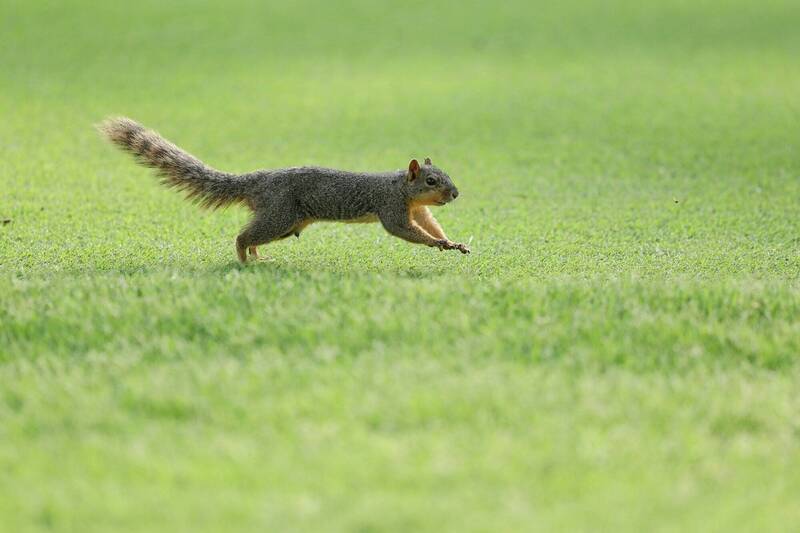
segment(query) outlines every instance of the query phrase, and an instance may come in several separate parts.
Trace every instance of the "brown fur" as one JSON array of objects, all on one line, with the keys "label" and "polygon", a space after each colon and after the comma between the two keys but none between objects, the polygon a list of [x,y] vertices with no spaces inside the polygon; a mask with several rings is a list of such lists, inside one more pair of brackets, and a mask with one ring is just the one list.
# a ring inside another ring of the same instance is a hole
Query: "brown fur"
[{"label": "brown fur", "polygon": [[434,238],[448,240],[441,226],[430,211],[426,206],[421,206],[411,210],[411,216],[415,223],[418,225]]},{"label": "brown fur", "polygon": [[413,198],[409,202],[409,210],[415,210],[421,206],[436,205],[441,205],[446,203],[446,197],[441,191],[431,190],[432,191],[427,191]]}]

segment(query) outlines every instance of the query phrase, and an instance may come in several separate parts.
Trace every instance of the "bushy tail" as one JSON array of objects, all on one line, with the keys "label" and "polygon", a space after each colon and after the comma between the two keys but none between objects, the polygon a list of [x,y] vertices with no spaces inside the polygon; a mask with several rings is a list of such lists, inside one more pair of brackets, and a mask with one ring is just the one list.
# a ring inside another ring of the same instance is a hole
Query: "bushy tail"
[{"label": "bushy tail", "polygon": [[99,131],[110,140],[124,150],[133,154],[138,162],[149,167],[156,169],[164,185],[186,193],[187,198],[205,207],[214,209],[241,202],[246,202],[247,183],[243,177],[221,172],[207,166],[190,154],[182,150],[153,131],[128,118],[121,117],[108,119],[98,126]]}]

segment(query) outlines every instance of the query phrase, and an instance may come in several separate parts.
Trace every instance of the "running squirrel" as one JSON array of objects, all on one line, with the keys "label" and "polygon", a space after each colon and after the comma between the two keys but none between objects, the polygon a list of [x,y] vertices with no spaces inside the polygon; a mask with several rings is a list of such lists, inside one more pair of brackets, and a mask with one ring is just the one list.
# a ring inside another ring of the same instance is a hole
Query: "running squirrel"
[{"label": "running squirrel", "polygon": [[258,259],[257,246],[294,235],[299,237],[302,230],[315,221],[338,221],[354,223],[380,222],[389,233],[410,242],[422,244],[442,250],[457,250],[465,254],[471,253],[467,245],[450,241],[427,207],[433,205],[442,206],[454,200],[459,194],[450,177],[426,158],[422,166],[413,158],[405,170],[376,173],[362,173],[315,167],[302,167],[257,171],[240,175],[229,174],[211,168],[151,130],[128,118],[109,118],[97,127],[110,141],[134,155],[138,162],[157,170],[163,184],[185,193],[187,198],[207,208],[213,209],[239,203],[250,208],[255,216],[236,238],[236,249],[239,260],[246,263],[248,250],[252,259]]}]

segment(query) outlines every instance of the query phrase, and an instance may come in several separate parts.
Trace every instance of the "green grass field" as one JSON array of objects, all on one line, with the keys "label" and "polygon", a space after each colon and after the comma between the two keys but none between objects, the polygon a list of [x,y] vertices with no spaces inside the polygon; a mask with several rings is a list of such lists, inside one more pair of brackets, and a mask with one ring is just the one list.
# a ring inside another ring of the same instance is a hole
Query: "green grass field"
[{"label": "green grass field", "polygon": [[[104,531],[777,531],[795,529],[800,519],[800,7],[796,1],[398,2],[139,2],[135,9],[122,3],[0,0],[0,220],[0,371],[0,531]],[[248,217],[242,209],[205,213],[159,185],[153,175],[100,139],[92,124],[117,113],[133,116],[217,168],[233,171],[308,164],[363,170],[390,170],[429,155],[454,178],[462,196],[436,214],[452,239],[471,243],[472,254],[443,253],[388,237],[378,225],[314,225],[301,236],[264,248],[273,261],[239,267],[232,241]]]}]

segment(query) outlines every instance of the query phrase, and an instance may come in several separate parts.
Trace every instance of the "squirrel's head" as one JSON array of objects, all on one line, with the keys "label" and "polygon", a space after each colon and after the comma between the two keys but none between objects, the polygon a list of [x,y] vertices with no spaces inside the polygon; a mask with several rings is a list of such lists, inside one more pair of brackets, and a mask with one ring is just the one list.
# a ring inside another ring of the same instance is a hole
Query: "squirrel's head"
[{"label": "squirrel's head", "polygon": [[420,205],[443,205],[455,199],[460,194],[449,176],[439,168],[433,165],[430,158],[426,158],[422,167],[416,159],[411,160],[406,175],[406,187],[413,202]]}]

